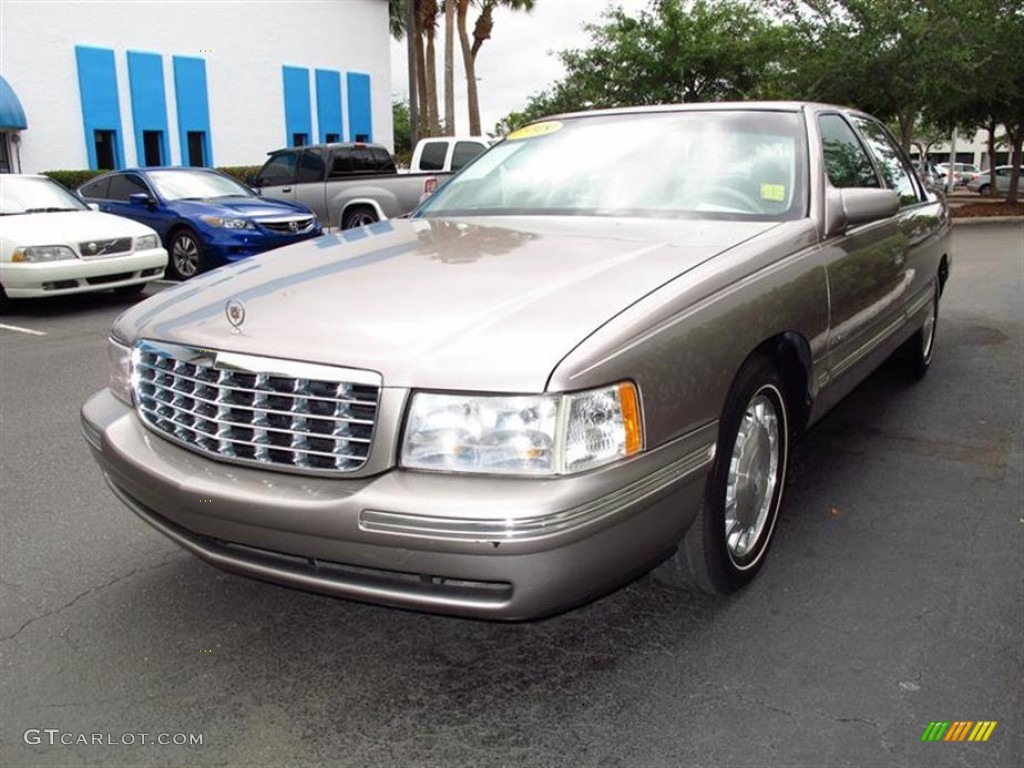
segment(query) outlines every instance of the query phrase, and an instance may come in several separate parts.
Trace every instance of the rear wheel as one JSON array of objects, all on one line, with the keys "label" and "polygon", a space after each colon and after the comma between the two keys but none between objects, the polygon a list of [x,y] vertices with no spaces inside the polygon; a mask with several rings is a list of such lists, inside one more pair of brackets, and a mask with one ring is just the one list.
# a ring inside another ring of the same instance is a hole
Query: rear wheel
[{"label": "rear wheel", "polygon": [[773,364],[763,356],[755,355],[746,362],[738,374],[730,391],[720,423],[715,462],[707,482],[702,509],[674,556],[655,573],[659,578],[675,585],[692,584],[709,593],[726,594],[741,588],[755,577],[762,566],[775,529],[782,498],[789,456],[790,429],[784,382]]},{"label": "rear wheel", "polygon": [[939,296],[938,283],[933,285],[933,296],[929,302],[927,312],[920,328],[904,345],[904,353],[909,374],[915,380],[922,380],[930,368],[933,357],[936,335],[939,304]]},{"label": "rear wheel", "polygon": [[988,196],[990,188],[991,187],[987,184],[980,186],[978,191],[981,196]]},{"label": "rear wheel", "polygon": [[203,248],[198,236],[191,229],[180,229],[175,232],[171,239],[167,269],[170,276],[183,280],[193,277],[201,271],[203,266]]},{"label": "rear wheel", "polygon": [[346,211],[344,217],[342,224],[342,229],[349,229],[376,223],[379,219],[374,209],[368,206],[357,206]]}]

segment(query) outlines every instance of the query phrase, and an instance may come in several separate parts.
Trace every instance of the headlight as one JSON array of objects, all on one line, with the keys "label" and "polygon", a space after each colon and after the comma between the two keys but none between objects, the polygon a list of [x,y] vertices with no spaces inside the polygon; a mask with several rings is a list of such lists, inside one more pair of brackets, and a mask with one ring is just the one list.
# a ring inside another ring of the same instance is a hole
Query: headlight
[{"label": "headlight", "polygon": [[199,217],[202,221],[211,226],[239,230],[252,230],[256,228],[250,220],[241,218],[231,218],[203,215]]},{"label": "headlight", "polygon": [[401,454],[401,465],[406,468],[456,472],[538,475],[566,474],[587,470],[638,453],[642,447],[639,402],[635,387],[628,382],[590,391],[560,395],[514,396],[487,396],[417,393],[413,396],[408,415]]},{"label": "headlight", "polygon": [[31,246],[15,250],[12,256],[12,262],[47,262],[63,260],[75,259],[76,255],[73,250],[65,246],[59,245],[49,245],[45,246]]},{"label": "headlight", "polygon": [[130,406],[132,405],[132,391],[133,353],[131,348],[110,337],[108,341],[108,387],[115,396]]},{"label": "headlight", "polygon": [[138,251],[155,249],[159,247],[159,238],[154,234],[141,236],[136,238],[135,243],[135,250]]}]

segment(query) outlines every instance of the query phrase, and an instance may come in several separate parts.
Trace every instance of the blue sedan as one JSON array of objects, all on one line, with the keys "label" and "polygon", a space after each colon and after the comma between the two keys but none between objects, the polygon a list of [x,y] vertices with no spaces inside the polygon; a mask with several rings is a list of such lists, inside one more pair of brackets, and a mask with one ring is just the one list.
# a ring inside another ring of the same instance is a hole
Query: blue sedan
[{"label": "blue sedan", "polygon": [[126,217],[150,226],[159,234],[168,253],[168,273],[183,280],[210,268],[320,235],[322,228],[314,213],[306,206],[284,201],[264,199],[229,176],[211,169],[174,167],[122,170],[102,175],[81,186],[77,193],[102,211]]}]

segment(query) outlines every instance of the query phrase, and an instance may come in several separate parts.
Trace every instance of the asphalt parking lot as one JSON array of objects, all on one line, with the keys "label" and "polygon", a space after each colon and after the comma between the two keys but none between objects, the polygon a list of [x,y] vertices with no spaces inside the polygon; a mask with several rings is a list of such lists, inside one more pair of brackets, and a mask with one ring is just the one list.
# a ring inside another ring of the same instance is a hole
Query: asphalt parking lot
[{"label": "asphalt parking lot", "polygon": [[[364,766],[1013,766],[1024,765],[1022,687],[1024,664],[1024,401],[1024,224],[956,227],[954,272],[941,308],[936,362],[925,381],[912,386],[895,363],[882,368],[798,444],[777,540],[766,568],[750,589],[723,601],[671,590],[648,576],[589,606],[539,623],[505,625],[430,616],[335,600],[226,575],[185,554],[122,507],[107,490],[79,432],[78,407],[104,383],[105,330],[126,302],[111,295],[29,305],[0,319],[0,591],[0,651],[2,655],[0,764],[7,766],[144,765],[262,766],[326,764]],[[987,743],[921,742],[930,721],[997,721]],[[180,733],[202,744],[174,744]]]}]

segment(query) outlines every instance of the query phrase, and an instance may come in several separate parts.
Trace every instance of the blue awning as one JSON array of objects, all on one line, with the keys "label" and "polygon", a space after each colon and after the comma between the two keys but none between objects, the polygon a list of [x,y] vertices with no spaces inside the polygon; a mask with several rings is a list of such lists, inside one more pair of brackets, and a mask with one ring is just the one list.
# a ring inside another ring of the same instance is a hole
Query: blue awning
[{"label": "blue awning", "polygon": [[27,120],[21,104],[15,92],[4,78],[0,75],[0,130],[23,130],[27,128]]}]

